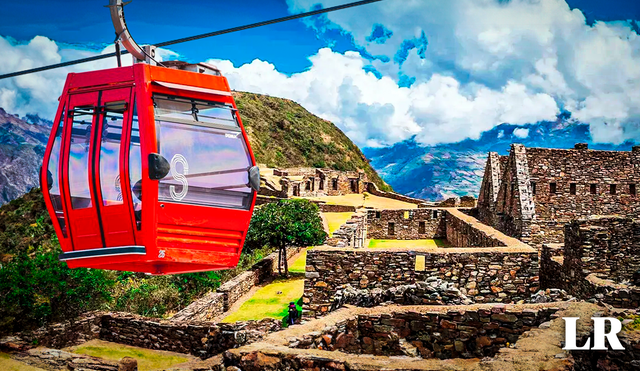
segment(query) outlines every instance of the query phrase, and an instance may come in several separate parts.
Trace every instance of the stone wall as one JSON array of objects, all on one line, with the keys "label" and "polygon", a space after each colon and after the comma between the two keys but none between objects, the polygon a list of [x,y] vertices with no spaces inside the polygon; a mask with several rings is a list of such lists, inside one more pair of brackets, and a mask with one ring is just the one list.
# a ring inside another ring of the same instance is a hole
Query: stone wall
[{"label": "stone wall", "polygon": [[389,210],[367,210],[367,239],[397,239],[401,240],[422,239],[442,239],[446,238],[446,232],[444,226],[444,215],[445,211],[442,209],[421,208],[417,209]]},{"label": "stone wall", "polygon": [[472,301],[480,303],[489,302],[515,302],[526,299],[538,290],[538,252],[522,243],[514,246],[489,248],[453,248],[398,250],[366,249],[347,249],[315,248],[307,252],[307,264],[304,296],[303,301],[304,315],[310,317],[323,315],[329,311],[336,300],[335,293],[348,285],[362,289],[385,289],[439,278],[445,283],[451,283]]},{"label": "stone wall", "polygon": [[426,206],[433,205],[433,203],[422,199],[419,199],[403,195],[393,192],[388,192],[380,190],[375,183],[368,183],[367,186],[368,193],[381,197],[389,198],[401,201],[418,205],[422,205]]},{"label": "stone wall", "polygon": [[248,292],[259,283],[257,271],[246,271],[220,286],[217,291],[223,294],[224,300],[224,311],[228,310],[238,299]]},{"label": "stone wall", "polygon": [[555,307],[529,308],[508,308],[504,305],[494,305],[484,308],[450,309],[446,311],[421,312],[392,312],[388,314],[361,314],[356,317],[340,321],[321,332],[306,334],[299,338],[289,339],[289,346],[294,348],[327,350],[358,354],[369,354],[381,356],[403,356],[446,359],[451,358],[475,358],[492,357],[508,343],[515,343],[524,332],[545,322],[559,309]]},{"label": "stone wall", "polygon": [[99,338],[108,341],[145,348],[191,354],[205,359],[229,349],[234,348],[260,340],[268,333],[278,331],[282,328],[282,320],[266,319],[259,321],[252,321],[231,323],[191,322],[176,322],[162,321],[125,314],[110,314],[102,316],[102,326]]},{"label": "stone wall", "polygon": [[[518,238],[540,249],[544,243],[561,243],[563,239],[563,226],[572,220],[598,215],[618,214],[636,217],[640,212],[640,199],[637,195],[637,181],[640,176],[640,147],[634,147],[631,152],[588,150],[586,144],[579,144],[573,149],[526,148],[519,144],[513,144],[506,163],[495,153],[489,154],[478,205],[479,216],[482,221],[499,229],[508,235]],[[496,171],[501,171],[498,195],[495,195]]]},{"label": "stone wall", "polygon": [[444,213],[444,221],[446,232],[445,237],[451,246],[460,247],[490,247],[507,246],[508,241],[503,234],[496,230],[481,223],[476,219],[457,210],[446,210]]},{"label": "stone wall", "polygon": [[333,232],[331,238],[327,239],[326,244],[327,246],[360,248],[364,246],[366,234],[366,221],[367,217],[366,212],[360,210],[355,213],[337,230]]},{"label": "stone wall", "polygon": [[245,345],[260,340],[267,334],[282,329],[282,321],[275,319],[229,323],[199,322],[180,322],[149,318],[123,313],[91,312],[71,321],[51,325],[28,334],[17,334],[16,338],[25,343],[60,349],[81,344],[90,340],[97,339],[146,348],[190,354],[205,359],[229,349]]},{"label": "stone wall", "polygon": [[273,175],[280,177],[281,197],[306,197],[333,196],[362,193],[367,190],[368,178],[365,172],[357,171],[340,171],[329,169],[303,168],[292,168],[290,169],[274,169]]},{"label": "stone wall", "polygon": [[367,210],[367,239],[411,240],[420,239],[446,239],[451,247],[489,247],[506,246],[517,242],[498,231],[483,224],[471,216],[466,214],[466,210],[431,208],[421,208],[417,209],[383,210]]},{"label": "stone wall", "polygon": [[[614,216],[608,217],[604,216],[574,221],[565,226],[565,240],[564,245],[545,244],[542,249],[540,274],[542,288],[560,288],[581,299],[589,299],[594,298],[617,307],[632,308],[640,305],[640,268],[640,222],[633,219]],[[560,257],[559,246],[563,247],[563,253]]]},{"label": "stone wall", "polygon": [[629,218],[615,217],[599,217],[586,220],[580,220],[569,223],[565,228],[564,260],[565,274],[569,279],[583,279],[588,275],[594,273],[617,282],[634,280],[634,276],[640,269],[640,222]]}]

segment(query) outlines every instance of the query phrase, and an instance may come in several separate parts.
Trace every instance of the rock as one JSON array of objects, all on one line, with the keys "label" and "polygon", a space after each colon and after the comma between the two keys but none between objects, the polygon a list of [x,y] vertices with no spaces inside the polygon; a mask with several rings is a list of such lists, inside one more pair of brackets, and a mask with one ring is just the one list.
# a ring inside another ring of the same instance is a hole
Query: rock
[{"label": "rock", "polygon": [[138,369],[138,363],[136,359],[129,357],[123,357],[119,362],[118,367],[118,371],[137,371]]}]

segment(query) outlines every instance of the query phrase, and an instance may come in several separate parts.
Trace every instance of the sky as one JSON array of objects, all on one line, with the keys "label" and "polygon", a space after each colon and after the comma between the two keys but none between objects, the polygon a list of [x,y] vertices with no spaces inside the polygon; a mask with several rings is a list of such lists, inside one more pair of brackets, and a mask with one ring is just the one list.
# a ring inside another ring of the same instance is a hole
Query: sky
[{"label": "sky", "polygon": [[[425,146],[478,138],[481,133],[505,122],[518,125],[553,119],[562,111],[570,111],[574,120],[589,123],[594,141],[606,143],[640,140],[640,2],[624,0],[385,0],[378,3],[319,16],[172,46],[160,53],[163,59],[213,62],[222,70],[233,88],[292,99],[319,116],[332,121],[360,146],[382,147],[412,138]],[[0,10],[0,74],[112,51],[114,33],[105,1],[67,0],[62,2],[26,1],[5,3]],[[128,25],[137,43],[155,43],[344,3],[351,0],[291,0],[199,1],[135,0],[124,8]],[[106,60],[0,81],[0,107],[17,114],[36,113],[51,119],[67,73],[114,67],[115,60]]]}]

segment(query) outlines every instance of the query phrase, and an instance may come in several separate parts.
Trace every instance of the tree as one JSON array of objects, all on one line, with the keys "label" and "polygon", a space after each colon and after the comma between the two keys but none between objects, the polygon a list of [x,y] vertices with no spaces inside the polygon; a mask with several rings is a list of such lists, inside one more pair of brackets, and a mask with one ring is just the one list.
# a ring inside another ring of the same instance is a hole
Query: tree
[{"label": "tree", "polygon": [[327,236],[324,230],[322,221],[319,214],[319,209],[317,205],[305,199],[293,199],[289,200],[282,200],[264,205],[254,211],[247,237],[245,247],[251,250],[266,245],[277,248],[279,252],[278,261],[279,274],[282,275],[282,266],[288,276],[288,267],[286,252],[286,247],[298,247],[319,245],[323,244]]}]

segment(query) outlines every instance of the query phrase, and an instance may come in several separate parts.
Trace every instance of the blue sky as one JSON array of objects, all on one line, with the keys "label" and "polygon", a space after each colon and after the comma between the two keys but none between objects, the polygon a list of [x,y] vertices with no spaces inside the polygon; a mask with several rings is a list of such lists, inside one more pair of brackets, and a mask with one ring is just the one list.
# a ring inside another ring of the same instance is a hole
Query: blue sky
[{"label": "blue sky", "polygon": [[[200,1],[135,0],[124,8],[127,21],[135,40],[141,44],[160,42],[290,15],[285,0]],[[281,71],[289,73],[300,71],[309,66],[308,57],[329,44],[335,45],[334,49],[342,51],[355,48],[348,37],[333,31],[330,40],[320,40],[315,31],[305,26],[304,22],[296,20],[232,34],[176,45],[172,49],[191,61],[199,61],[211,58],[228,59],[240,64],[248,63],[257,58],[274,63]],[[9,1],[4,3],[0,12],[10,16],[1,16],[0,35],[9,36],[21,41],[27,41],[38,35],[46,36],[61,43],[102,45],[113,41],[114,33],[108,9],[102,6],[108,1],[67,0],[63,1],[34,0],[28,1]]]},{"label": "blue sky", "polygon": [[[481,133],[505,122],[520,125],[554,119],[562,110],[569,110],[575,119],[589,123],[595,141],[617,143],[640,136],[640,2],[628,0],[386,0],[379,3],[333,13],[304,21],[298,20],[173,46],[162,53],[163,57],[216,63],[234,88],[293,99],[316,114],[335,123],[360,146],[386,146],[413,137],[424,145],[478,138]],[[100,53],[113,41],[113,31],[105,1],[60,1],[6,1],[0,11],[0,74]],[[293,13],[345,3],[351,0],[293,0],[199,1],[135,0],[126,7],[127,22],[138,43],[154,43],[284,16]],[[0,81],[0,107],[19,114],[36,113],[50,117],[56,106],[54,91],[60,91],[67,73],[113,67],[111,60]]]}]

